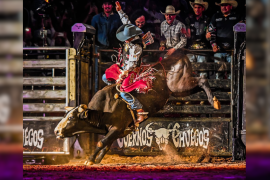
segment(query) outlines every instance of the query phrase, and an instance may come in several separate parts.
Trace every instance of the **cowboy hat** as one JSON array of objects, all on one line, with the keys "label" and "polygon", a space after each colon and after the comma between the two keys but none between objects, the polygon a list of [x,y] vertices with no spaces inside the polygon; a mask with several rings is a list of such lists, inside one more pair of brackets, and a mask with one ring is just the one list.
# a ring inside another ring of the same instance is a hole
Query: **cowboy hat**
[{"label": "cowboy hat", "polygon": [[116,36],[118,40],[123,42],[129,39],[138,35],[142,34],[144,32],[141,29],[134,25],[130,24],[126,24],[122,25],[118,30],[117,29]]},{"label": "cowboy hat", "polygon": [[228,4],[232,5],[233,8],[236,8],[238,6],[238,2],[234,0],[221,0],[221,3],[215,3],[216,5],[221,6],[221,4]]},{"label": "cowboy hat", "polygon": [[166,8],[165,13],[164,13],[160,11],[163,15],[168,14],[179,14],[180,12],[180,11],[179,9],[176,13],[175,10],[175,9],[172,5],[168,5]]},{"label": "cowboy hat", "polygon": [[190,1],[190,4],[193,9],[194,7],[194,5],[197,4],[202,5],[205,9],[206,11],[208,8],[208,2],[204,2],[203,0],[196,0],[193,2]]}]

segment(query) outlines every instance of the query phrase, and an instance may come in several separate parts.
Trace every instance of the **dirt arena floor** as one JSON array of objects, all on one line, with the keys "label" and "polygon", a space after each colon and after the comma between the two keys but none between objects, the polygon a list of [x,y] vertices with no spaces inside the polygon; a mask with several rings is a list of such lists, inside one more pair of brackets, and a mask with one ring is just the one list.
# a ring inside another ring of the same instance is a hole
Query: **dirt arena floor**
[{"label": "dirt arena floor", "polygon": [[197,157],[162,156],[150,157],[144,157],[140,156],[132,157],[127,157],[116,155],[106,155],[100,164],[96,164],[91,166],[84,166],[84,160],[72,160],[70,163],[61,165],[24,165],[23,179],[28,180],[36,180],[40,179],[44,180],[51,179],[95,179],[99,180],[104,179],[117,179],[121,180],[128,179],[134,179],[138,180],[149,179],[162,180],[169,179],[169,180],[184,179],[246,179],[246,162],[231,162],[229,158],[212,158],[212,162],[208,163],[209,158],[207,158],[201,163],[196,163]]}]

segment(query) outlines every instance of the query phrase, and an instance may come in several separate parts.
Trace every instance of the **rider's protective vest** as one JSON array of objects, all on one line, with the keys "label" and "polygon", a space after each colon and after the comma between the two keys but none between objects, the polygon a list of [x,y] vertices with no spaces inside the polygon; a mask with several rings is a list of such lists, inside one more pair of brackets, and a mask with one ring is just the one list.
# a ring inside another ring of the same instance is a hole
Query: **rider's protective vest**
[{"label": "rider's protective vest", "polygon": [[140,57],[142,53],[142,42],[141,38],[138,39],[133,41],[129,43],[124,43],[123,50],[123,70],[131,70],[136,67],[139,67],[141,62]]}]

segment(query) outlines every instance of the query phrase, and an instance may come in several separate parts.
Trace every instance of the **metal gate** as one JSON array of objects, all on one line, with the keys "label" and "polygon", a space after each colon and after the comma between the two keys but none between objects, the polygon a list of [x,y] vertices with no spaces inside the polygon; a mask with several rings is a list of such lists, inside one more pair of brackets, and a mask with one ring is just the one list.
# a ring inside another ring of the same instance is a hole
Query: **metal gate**
[{"label": "metal gate", "polygon": [[23,154],[25,158],[32,156],[43,158],[48,155],[68,155],[72,158],[74,151],[74,143],[77,137],[79,141],[87,141],[91,143],[81,144],[86,154],[91,154],[91,147],[95,147],[93,134],[83,134],[70,138],[66,138],[63,140],[56,140],[54,133],[54,129],[65,114],[65,106],[70,106],[74,107],[80,104],[88,104],[91,97],[94,85],[94,67],[92,64],[94,51],[93,47],[95,43],[95,29],[90,25],[79,23],[75,23],[72,29],[74,40],[74,48],[64,47],[33,47],[23,48],[23,70],[24,74],[23,79],[23,132],[24,140],[23,149]]},{"label": "metal gate", "polygon": [[75,49],[67,47],[33,47],[29,48],[23,48],[23,101],[23,153],[24,157],[31,155],[39,156],[52,155],[70,155],[70,141],[68,137],[63,140],[56,140],[54,133],[54,129],[65,113],[64,107],[75,101],[76,88],[76,77],[75,60],[74,58],[76,53]]}]

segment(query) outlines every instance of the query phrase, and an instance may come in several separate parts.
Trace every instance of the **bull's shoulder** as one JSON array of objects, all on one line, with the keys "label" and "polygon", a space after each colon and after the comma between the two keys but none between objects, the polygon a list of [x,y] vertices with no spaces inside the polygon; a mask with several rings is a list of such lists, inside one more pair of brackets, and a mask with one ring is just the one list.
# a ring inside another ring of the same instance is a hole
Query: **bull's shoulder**
[{"label": "bull's shoulder", "polygon": [[96,92],[93,97],[92,100],[101,99],[105,99],[106,97],[107,96],[111,94],[116,91],[116,86],[115,84],[113,85],[105,86],[104,88]]},{"label": "bull's shoulder", "polygon": [[88,105],[88,109],[100,111],[106,112],[110,112],[114,111],[115,105],[116,107],[117,100],[114,99],[114,94],[117,93],[116,86],[117,85],[109,85],[111,86],[107,86],[97,92],[92,98]]}]

